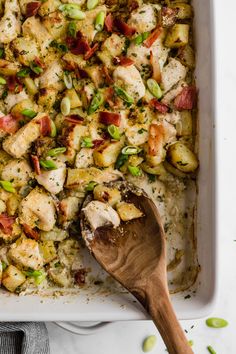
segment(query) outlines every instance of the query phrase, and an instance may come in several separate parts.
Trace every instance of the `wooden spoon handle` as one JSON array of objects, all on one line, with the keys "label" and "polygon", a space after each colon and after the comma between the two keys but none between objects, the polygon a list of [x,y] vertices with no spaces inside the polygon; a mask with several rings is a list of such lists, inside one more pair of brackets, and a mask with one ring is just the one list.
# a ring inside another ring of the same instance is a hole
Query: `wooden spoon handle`
[{"label": "wooden spoon handle", "polygon": [[181,327],[178,321],[176,316],[172,305],[170,299],[168,292],[164,289],[160,293],[160,288],[155,298],[155,292],[152,291],[151,294],[148,290],[148,310],[165,343],[167,347],[169,354],[194,354],[188,342],[184,332]]}]

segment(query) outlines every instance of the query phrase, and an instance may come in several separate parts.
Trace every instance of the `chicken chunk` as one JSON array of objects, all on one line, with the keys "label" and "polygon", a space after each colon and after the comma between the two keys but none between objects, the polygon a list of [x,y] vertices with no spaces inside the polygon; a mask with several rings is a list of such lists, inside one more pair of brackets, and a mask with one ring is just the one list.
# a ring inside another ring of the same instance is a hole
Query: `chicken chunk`
[{"label": "chicken chunk", "polygon": [[77,30],[80,30],[84,36],[86,36],[89,41],[93,41],[94,38],[97,32],[94,26],[94,22],[98,13],[103,12],[106,14],[107,10],[106,6],[104,5],[100,5],[102,6],[98,6],[94,9],[89,11],[86,11],[86,18],[83,20],[79,21],[78,20],[76,24]]},{"label": "chicken chunk", "polygon": [[7,96],[4,100],[4,103],[7,111],[10,111],[12,107],[16,105],[18,103],[26,99],[28,99],[28,96],[25,90],[22,90],[21,92],[14,94],[16,93],[13,93],[9,92]]},{"label": "chicken chunk", "polygon": [[62,191],[66,176],[66,167],[65,163],[61,161],[59,159],[53,162],[57,165],[57,169],[48,171],[43,171],[38,175],[36,177],[37,182],[41,185],[48,191],[53,194],[57,194],[61,191]]},{"label": "chicken chunk", "polygon": [[2,171],[1,176],[2,180],[4,180],[11,181],[13,186],[16,187],[21,187],[27,184],[31,176],[31,172],[32,172],[31,168],[29,164],[25,159],[21,160],[14,160],[16,159],[12,160],[7,164],[5,166]]},{"label": "chicken chunk", "polygon": [[80,202],[79,198],[72,196],[70,196],[60,201],[60,211],[59,220],[61,224],[65,224],[70,221],[78,219],[79,208],[81,203]]},{"label": "chicken chunk", "polygon": [[123,87],[132,98],[136,101],[145,96],[145,87],[140,74],[136,67],[132,65],[127,67],[122,66],[118,66],[114,71],[113,73],[113,77],[117,86],[119,86]]},{"label": "chicken chunk", "polygon": [[129,221],[138,218],[142,217],[143,215],[142,211],[141,211],[133,204],[132,203],[120,202],[116,207],[118,213],[120,218],[124,221]]},{"label": "chicken chunk", "polygon": [[148,128],[147,124],[133,124],[135,125],[131,125],[127,126],[126,131],[125,129],[125,134],[129,144],[132,145],[138,146],[143,144],[147,142],[148,138]]},{"label": "chicken chunk", "polygon": [[75,163],[75,167],[78,168],[86,168],[90,166],[94,163],[93,158],[93,149],[87,148],[81,148],[81,150],[77,153]]},{"label": "chicken chunk", "polygon": [[9,154],[16,158],[19,158],[23,156],[29,149],[31,145],[40,135],[40,127],[39,120],[46,114],[40,113],[37,116],[28,123],[21,128],[14,134],[6,138],[3,143],[3,149]]},{"label": "chicken chunk", "polygon": [[162,75],[162,85],[164,92],[168,92],[171,88],[181,80],[183,80],[186,76],[187,72],[187,68],[183,65],[177,60],[173,58],[171,58],[168,64],[163,68]]},{"label": "chicken chunk", "polygon": [[63,71],[62,66],[59,62],[59,61],[56,60],[50,63],[50,64],[44,72],[40,77],[40,87],[43,88],[47,88],[51,87],[58,91],[64,89],[64,84],[62,80],[63,75]]},{"label": "chicken chunk", "polygon": [[157,23],[157,19],[154,6],[151,4],[144,4],[134,11],[132,12],[130,17],[128,21],[128,25],[135,28],[138,33],[142,33],[146,32],[151,31],[156,27]]},{"label": "chicken chunk", "polygon": [[19,61],[22,65],[29,66],[30,62],[32,62],[35,58],[39,56],[39,53],[38,48],[36,43],[32,38],[26,37],[17,37],[12,44],[14,52],[17,56]]},{"label": "chicken chunk", "polygon": [[120,219],[117,213],[109,204],[98,201],[91,201],[86,207],[82,209],[88,222],[94,232],[98,227],[99,227],[107,225],[112,225],[117,228],[120,224]]},{"label": "chicken chunk", "polygon": [[125,37],[120,37],[118,34],[114,33],[104,41],[101,48],[102,50],[99,52],[97,54],[100,59],[105,65],[107,67],[111,69],[114,68],[113,59],[115,57],[121,55],[123,50],[124,50],[125,44]]},{"label": "chicken chunk", "polygon": [[59,0],[47,0],[43,2],[40,7],[38,13],[41,16],[46,16],[56,11],[60,5],[61,4]]},{"label": "chicken chunk", "polygon": [[21,23],[20,20],[20,9],[17,0],[6,0],[5,3],[5,11],[3,17],[1,18],[0,25],[0,42],[5,44],[9,43],[17,37],[20,32]]},{"label": "chicken chunk", "polygon": [[3,271],[2,279],[2,283],[6,289],[10,291],[10,292],[14,292],[18,286],[22,285],[25,282],[26,278],[24,274],[16,267],[12,265],[9,265],[5,271]]},{"label": "chicken chunk", "polygon": [[65,35],[67,27],[67,22],[63,14],[59,11],[54,11],[56,12],[51,13],[43,18],[43,24],[53,39],[57,39],[60,38]]},{"label": "chicken chunk", "polygon": [[45,192],[41,188],[36,188],[30,192],[22,201],[20,207],[21,211],[20,216],[20,221],[28,225],[33,228],[36,226],[41,230],[48,231],[52,230],[54,225],[56,221],[55,212],[55,208],[54,203],[52,197]]}]

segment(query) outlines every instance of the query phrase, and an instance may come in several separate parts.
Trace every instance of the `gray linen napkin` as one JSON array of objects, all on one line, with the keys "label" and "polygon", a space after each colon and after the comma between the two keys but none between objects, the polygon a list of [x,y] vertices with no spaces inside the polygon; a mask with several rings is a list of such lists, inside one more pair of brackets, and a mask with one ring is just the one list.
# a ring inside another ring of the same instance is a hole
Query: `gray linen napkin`
[{"label": "gray linen napkin", "polygon": [[0,322],[0,354],[50,354],[48,333],[45,324],[40,322]]}]

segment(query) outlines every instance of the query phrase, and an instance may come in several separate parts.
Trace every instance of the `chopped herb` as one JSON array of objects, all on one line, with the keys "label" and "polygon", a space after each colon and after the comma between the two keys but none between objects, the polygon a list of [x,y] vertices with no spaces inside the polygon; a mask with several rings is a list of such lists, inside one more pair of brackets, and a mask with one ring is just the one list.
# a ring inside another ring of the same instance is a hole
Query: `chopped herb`
[{"label": "chopped herb", "polygon": [[191,298],[191,294],[190,296],[189,294],[185,296],[184,299],[190,299]]},{"label": "chopped herb", "polygon": [[142,175],[142,171],[139,167],[135,166],[130,166],[129,164],[128,169],[131,174],[131,175],[139,177]]},{"label": "chopped herb", "polygon": [[87,148],[91,148],[93,147],[93,143],[91,138],[89,137],[84,137],[81,142],[81,147]]},{"label": "chopped herb", "polygon": [[118,127],[114,125],[109,125],[107,129],[108,131],[108,132],[112,138],[116,140],[120,140],[120,132]]},{"label": "chopped herb", "polygon": [[88,193],[88,191],[93,191],[94,188],[97,184],[98,183],[94,181],[90,181],[86,187],[85,189]]},{"label": "chopped herb", "polygon": [[68,27],[68,35],[74,38],[76,37],[76,23],[72,21],[73,22],[69,22]]},{"label": "chopped herb", "polygon": [[56,48],[57,49],[64,53],[68,52],[68,48],[66,44],[60,43],[59,43],[55,40],[54,40],[50,43],[50,47]]},{"label": "chopped herb", "polygon": [[214,318],[209,318],[206,320],[206,324],[208,327],[217,328],[222,328],[228,326],[228,322],[225,320],[221,318],[216,318],[212,317]]},{"label": "chopped herb", "polygon": [[57,165],[51,160],[44,160],[40,159],[40,165],[46,170],[55,170],[57,169]]},{"label": "chopped herb", "polygon": [[156,176],[151,174],[147,174],[149,183],[152,183],[156,181]]},{"label": "chopped herb", "polygon": [[66,151],[66,147],[60,147],[52,149],[47,152],[47,156],[49,156],[53,157],[63,153]]},{"label": "chopped herb", "polygon": [[4,52],[4,48],[0,48],[0,59],[2,59],[3,58],[5,53]]},{"label": "chopped herb", "polygon": [[31,62],[30,65],[31,70],[36,74],[39,75],[43,72],[43,69],[34,62]]},{"label": "chopped herb", "polygon": [[207,348],[209,353],[212,354],[217,354],[215,350],[214,350],[212,346],[208,346]]},{"label": "chopped herb", "polygon": [[16,191],[11,182],[10,181],[0,180],[0,186],[6,191],[11,193],[15,193]]},{"label": "chopped herb", "polygon": [[7,264],[2,260],[1,262],[2,266],[2,270],[4,271],[7,267]]},{"label": "chopped herb", "polygon": [[128,159],[128,155],[123,155],[125,154],[120,153],[115,164],[115,168],[117,169],[121,169],[119,168],[122,167]]},{"label": "chopped herb", "polygon": [[138,45],[142,44],[147,38],[149,36],[150,32],[145,32],[143,33],[138,35],[134,40],[135,44]]},{"label": "chopped herb", "polygon": [[143,128],[142,128],[138,130],[138,134],[144,134],[142,133],[147,132],[147,130]]},{"label": "chopped herb", "polygon": [[34,118],[37,114],[36,112],[30,109],[25,109],[21,111],[21,114],[25,116],[30,118]]},{"label": "chopped herb", "polygon": [[28,68],[24,68],[22,69],[16,74],[18,78],[19,77],[24,78],[28,76],[29,76],[30,72],[30,69]]},{"label": "chopped herb", "polygon": [[130,105],[134,103],[134,99],[124,90],[121,88],[117,86],[114,86],[115,93],[123,100]]}]

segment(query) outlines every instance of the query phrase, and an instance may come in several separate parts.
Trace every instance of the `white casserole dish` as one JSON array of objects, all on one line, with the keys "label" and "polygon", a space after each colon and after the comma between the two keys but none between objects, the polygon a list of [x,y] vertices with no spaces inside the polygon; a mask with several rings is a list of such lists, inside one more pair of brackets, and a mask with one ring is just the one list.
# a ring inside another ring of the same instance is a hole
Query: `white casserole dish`
[{"label": "white casserole dish", "polygon": [[[195,235],[197,235],[198,251],[198,257],[201,268],[197,281],[193,289],[189,289],[186,293],[180,293],[172,296],[174,306],[180,319],[187,319],[203,317],[210,312],[215,300],[217,289],[217,237],[215,224],[216,216],[216,199],[215,180],[216,176],[214,130],[214,86],[214,54],[213,0],[205,1],[192,0],[195,11],[194,29],[197,54],[196,74],[197,86],[199,90],[199,149],[200,169],[198,179],[199,187]],[[16,297],[15,295],[1,294],[0,307],[1,321],[107,321],[144,319],[148,317],[137,302],[127,294],[102,295],[91,289],[85,289],[77,296],[64,296],[56,298],[44,298],[34,295]],[[187,294],[191,294],[191,298],[183,299]]]}]

